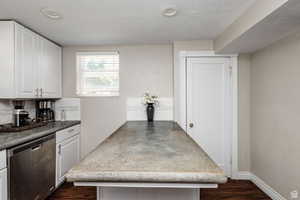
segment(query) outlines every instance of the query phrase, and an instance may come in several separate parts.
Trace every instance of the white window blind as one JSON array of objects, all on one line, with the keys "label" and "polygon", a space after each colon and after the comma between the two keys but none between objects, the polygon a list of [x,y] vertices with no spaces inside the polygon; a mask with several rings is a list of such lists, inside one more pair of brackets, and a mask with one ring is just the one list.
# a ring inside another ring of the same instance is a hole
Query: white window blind
[{"label": "white window blind", "polygon": [[119,96],[119,56],[118,52],[77,52],[77,95],[82,96]]}]

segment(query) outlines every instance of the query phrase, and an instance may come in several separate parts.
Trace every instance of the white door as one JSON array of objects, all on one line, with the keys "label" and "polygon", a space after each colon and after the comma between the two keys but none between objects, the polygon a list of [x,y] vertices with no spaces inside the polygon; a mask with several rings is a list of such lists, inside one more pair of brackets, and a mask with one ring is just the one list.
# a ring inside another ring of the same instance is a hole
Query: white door
[{"label": "white door", "polygon": [[16,57],[15,61],[16,67],[17,94],[17,98],[36,98],[37,93],[37,69],[36,71],[37,63],[36,54],[37,54],[35,46],[35,35],[29,30],[19,25],[16,25],[15,41],[16,49]]},{"label": "white door", "polygon": [[80,146],[79,148],[80,142],[79,134],[68,139],[57,145],[57,161],[56,166],[57,164],[56,171],[56,186],[57,186],[62,182],[64,181],[65,174],[75,165],[79,162],[80,157],[79,159],[80,152],[79,154]]},{"label": "white door", "polygon": [[61,47],[60,47],[49,41],[45,39],[41,39],[42,41],[42,45],[43,53],[41,66],[40,73],[40,85],[42,96],[46,98],[57,98],[61,97],[61,72],[62,68],[61,61]]},{"label": "white door", "polygon": [[231,152],[230,145],[231,137],[230,122],[227,120],[231,117],[230,109],[231,111],[230,90],[230,58],[206,57],[202,58],[188,58],[186,67],[187,73],[187,132],[225,172],[229,177],[231,172],[230,159]]},{"label": "white door", "polygon": [[0,171],[0,200],[5,200],[9,199],[7,197],[7,170],[6,168],[1,170]]}]

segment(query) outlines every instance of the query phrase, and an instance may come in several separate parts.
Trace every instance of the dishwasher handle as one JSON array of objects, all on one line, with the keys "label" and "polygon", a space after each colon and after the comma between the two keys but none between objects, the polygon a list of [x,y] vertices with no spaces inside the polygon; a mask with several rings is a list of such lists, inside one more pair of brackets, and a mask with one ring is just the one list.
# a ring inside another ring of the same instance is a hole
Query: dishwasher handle
[{"label": "dishwasher handle", "polygon": [[42,144],[38,144],[40,145],[37,145],[31,148],[31,151],[35,151],[40,149],[42,146]]}]

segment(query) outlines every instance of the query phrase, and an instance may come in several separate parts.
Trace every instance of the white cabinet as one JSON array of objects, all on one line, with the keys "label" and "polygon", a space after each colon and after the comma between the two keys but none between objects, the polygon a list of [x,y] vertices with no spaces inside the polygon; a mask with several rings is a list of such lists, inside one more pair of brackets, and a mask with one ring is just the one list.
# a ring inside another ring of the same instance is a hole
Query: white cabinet
[{"label": "white cabinet", "polygon": [[80,126],[78,125],[73,127],[60,131],[56,133],[56,183],[56,187],[60,185],[64,180],[65,178],[65,174],[75,165],[79,162],[80,158]]},{"label": "white cabinet", "polygon": [[7,200],[8,198],[7,192],[8,194],[8,189],[7,185],[8,185],[7,179],[6,156],[6,152],[5,150],[0,152],[0,200]]},{"label": "white cabinet", "polygon": [[32,32],[20,25],[16,24],[15,27],[15,70],[16,92],[16,96],[22,98],[28,98],[37,97],[37,87],[38,89],[37,80],[37,73],[38,75],[37,68],[38,65],[37,60],[37,55],[36,40],[35,34],[32,33]]},{"label": "white cabinet", "polygon": [[15,96],[14,83],[14,49],[15,51],[14,45],[15,41],[14,36],[14,24],[12,23],[8,23],[4,21],[0,21],[0,59],[1,57],[0,66],[0,96],[3,98],[9,98],[13,96]]},{"label": "white cabinet", "polygon": [[1,170],[0,171],[0,200],[7,200],[7,188],[8,190],[7,185],[7,170],[6,168]]},{"label": "white cabinet", "polygon": [[[40,85],[41,91],[40,91],[43,97],[47,98],[56,97],[61,97],[61,56],[62,52],[60,47],[52,43],[45,39],[42,39],[42,62],[40,66]],[[43,80],[48,80],[46,81]]]},{"label": "white cabinet", "polygon": [[57,185],[64,181],[64,177],[67,172],[76,164],[78,163],[79,159],[79,151],[78,153],[79,147],[79,137],[78,135],[77,136],[73,136],[73,137],[68,139],[57,146],[57,152],[58,150],[57,159]]},{"label": "white cabinet", "polygon": [[6,98],[10,99],[21,98],[61,98],[61,73],[62,67],[61,54],[62,52],[60,47],[19,24],[12,21],[0,21],[0,54],[1,58],[0,67],[0,82],[2,86],[0,86],[0,98]]}]

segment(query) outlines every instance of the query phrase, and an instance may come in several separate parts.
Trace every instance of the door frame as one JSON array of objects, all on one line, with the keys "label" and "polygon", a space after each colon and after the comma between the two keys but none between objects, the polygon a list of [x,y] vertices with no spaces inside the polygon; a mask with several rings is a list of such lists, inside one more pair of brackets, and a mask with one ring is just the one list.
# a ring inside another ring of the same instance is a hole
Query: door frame
[{"label": "door frame", "polygon": [[174,85],[175,107],[174,118],[177,123],[187,132],[187,101],[186,103],[187,95],[187,73],[186,69],[187,59],[191,57],[225,57],[230,58],[231,62],[232,88],[232,115],[231,124],[232,128],[231,143],[231,159],[231,173],[228,175],[232,178],[236,178],[238,175],[238,54],[217,54],[213,51],[179,51],[179,65],[174,67]]}]

